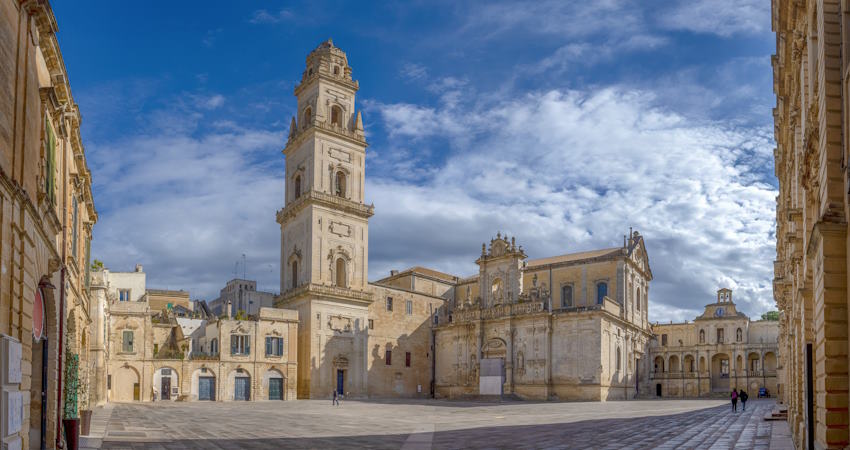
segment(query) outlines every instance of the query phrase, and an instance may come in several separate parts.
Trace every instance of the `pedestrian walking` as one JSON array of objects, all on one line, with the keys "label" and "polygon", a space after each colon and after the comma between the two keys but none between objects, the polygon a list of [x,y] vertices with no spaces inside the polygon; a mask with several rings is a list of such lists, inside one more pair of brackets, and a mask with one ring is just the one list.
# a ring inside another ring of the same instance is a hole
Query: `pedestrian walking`
[{"label": "pedestrian walking", "polygon": [[742,411],[746,411],[746,403],[748,399],[748,394],[742,389],[739,394],[739,397],[741,401],[742,405]]},{"label": "pedestrian walking", "polygon": [[734,388],[731,393],[731,400],[732,404],[733,412],[737,412],[737,408],[738,394],[737,392]]},{"label": "pedestrian walking", "polygon": [[339,402],[337,389],[333,391],[333,396],[332,405],[334,405],[339,406]]}]

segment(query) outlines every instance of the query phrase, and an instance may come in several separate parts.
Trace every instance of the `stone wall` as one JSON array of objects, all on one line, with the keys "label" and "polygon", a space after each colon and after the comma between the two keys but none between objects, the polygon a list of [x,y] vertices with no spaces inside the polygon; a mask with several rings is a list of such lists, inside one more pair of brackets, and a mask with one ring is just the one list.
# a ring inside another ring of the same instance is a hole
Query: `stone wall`
[{"label": "stone wall", "polygon": [[[788,406],[788,418],[798,449],[811,444],[819,448],[842,448],[850,444],[850,399],[848,395],[848,254],[848,192],[850,188],[846,168],[848,145],[847,100],[850,96],[847,72],[849,65],[846,36],[850,35],[850,24],[844,19],[848,12],[846,2],[779,0],[772,6],[772,27],[776,34],[776,55],[772,58],[776,101],[775,113],[775,172],[779,182],[777,201],[777,254],[774,266],[774,296],[780,311],[780,373],[784,378],[783,399]],[[811,376],[806,375],[809,364],[812,368]],[[810,385],[814,395],[806,395]]]}]

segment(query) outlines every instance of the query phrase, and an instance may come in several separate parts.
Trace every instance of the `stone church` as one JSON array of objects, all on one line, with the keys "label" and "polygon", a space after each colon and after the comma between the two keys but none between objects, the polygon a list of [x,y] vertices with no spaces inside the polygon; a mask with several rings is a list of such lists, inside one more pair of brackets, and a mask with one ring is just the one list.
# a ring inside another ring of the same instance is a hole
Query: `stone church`
[{"label": "stone church", "polygon": [[368,279],[369,220],[375,208],[365,203],[366,142],[361,114],[355,107],[355,95],[359,88],[345,53],[328,39],[308,55],[301,82],[294,91],[298,103],[285,148],[285,206],[275,215],[281,228],[281,294],[275,306],[299,311],[298,352],[298,398],[328,398],[335,390],[349,396],[416,396],[515,395],[523,398],[604,400],[631,398],[648,386],[646,348],[652,335],[647,313],[649,284],[652,276],[643,239],[636,230],[625,237],[622,247],[530,260],[514,238],[498,235],[481,249],[478,276],[463,278],[418,266],[371,283]]}]

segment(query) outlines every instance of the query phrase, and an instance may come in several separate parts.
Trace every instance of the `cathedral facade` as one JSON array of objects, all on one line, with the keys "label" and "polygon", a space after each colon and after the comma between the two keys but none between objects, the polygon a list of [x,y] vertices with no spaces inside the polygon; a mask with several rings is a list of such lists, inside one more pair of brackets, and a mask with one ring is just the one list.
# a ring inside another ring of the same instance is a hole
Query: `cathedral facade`
[{"label": "cathedral facade", "polygon": [[[463,277],[417,266],[372,282],[368,281],[369,220],[375,208],[365,203],[366,140],[361,116],[354,106],[358,87],[345,53],[327,40],[309,54],[300,84],[294,90],[298,103],[284,151],[286,162],[285,206],[276,213],[281,229],[281,294],[275,306],[298,310],[298,398],[328,398],[334,392],[357,397],[455,397],[489,395],[504,395],[530,399],[609,400],[654,396],[653,384],[662,377],[654,371],[654,357],[668,350],[657,345],[658,333],[648,319],[649,291],[653,277],[643,236],[635,230],[624,236],[622,246],[531,260],[515,239],[500,234],[483,245],[477,259],[478,275]],[[760,360],[776,356],[762,351]]]}]

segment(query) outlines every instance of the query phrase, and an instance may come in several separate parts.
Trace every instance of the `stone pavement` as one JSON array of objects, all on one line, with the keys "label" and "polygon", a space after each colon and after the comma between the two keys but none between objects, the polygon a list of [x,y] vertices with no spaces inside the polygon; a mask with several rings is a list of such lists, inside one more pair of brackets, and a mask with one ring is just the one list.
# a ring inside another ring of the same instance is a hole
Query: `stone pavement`
[{"label": "stone pavement", "polygon": [[616,402],[548,403],[522,402],[491,403],[423,400],[345,401],[338,407],[331,406],[330,401],[301,400],[289,402],[120,404],[113,408],[103,443],[103,449],[226,449],[331,448],[439,449],[448,448],[554,448],[645,449],[649,448],[746,449],[792,448],[781,422],[762,420],[775,404],[772,400],[750,400],[747,412],[732,413],[728,402],[720,400],[651,400]]}]

